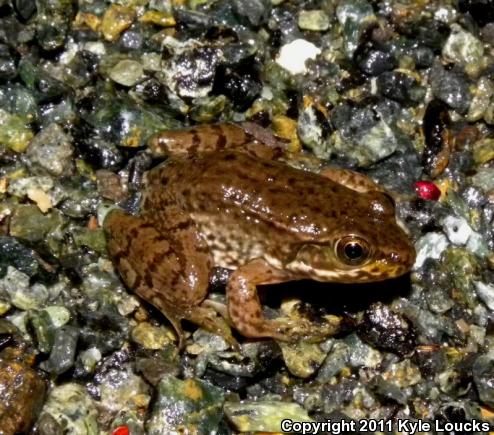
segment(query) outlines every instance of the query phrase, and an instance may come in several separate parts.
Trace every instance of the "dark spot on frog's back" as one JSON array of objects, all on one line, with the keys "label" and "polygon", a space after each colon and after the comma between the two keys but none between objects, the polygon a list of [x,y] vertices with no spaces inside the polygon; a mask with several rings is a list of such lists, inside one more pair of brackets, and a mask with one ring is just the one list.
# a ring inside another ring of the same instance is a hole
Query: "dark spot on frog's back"
[{"label": "dark spot on frog's back", "polygon": [[311,205],[311,209],[312,213],[318,214],[318,215],[322,213],[323,211],[319,204],[315,203]]},{"label": "dark spot on frog's back", "polygon": [[240,314],[240,313],[236,306],[234,305],[232,305],[230,309],[232,315],[235,316],[239,316]]},{"label": "dark spot on frog's back", "polygon": [[216,145],[217,149],[220,150],[226,147],[227,140],[224,134],[219,134],[217,138]]},{"label": "dark spot on frog's back", "polygon": [[187,229],[192,225],[191,221],[187,220],[182,220],[184,221],[180,221],[173,225],[169,228],[169,231],[182,231]]},{"label": "dark spot on frog's back", "polygon": [[183,294],[183,290],[179,290],[178,284],[180,279],[181,279],[181,274],[178,272],[175,271],[170,273],[170,288],[173,288],[176,293]]},{"label": "dark spot on frog's back", "polygon": [[281,195],[284,193],[285,193],[285,189],[282,187],[269,187],[267,190],[268,193],[274,197]]},{"label": "dark spot on frog's back", "polygon": [[224,161],[235,161],[237,159],[237,155],[234,153],[227,153],[229,154],[225,154],[223,158]]},{"label": "dark spot on frog's back", "polygon": [[145,283],[148,288],[153,288],[154,286],[154,285],[151,274],[149,273],[145,273],[144,278]]},{"label": "dark spot on frog's back", "polygon": [[315,188],[312,186],[308,186],[306,189],[308,195],[314,195],[315,193]]},{"label": "dark spot on frog's back", "polygon": [[171,250],[169,248],[167,251],[155,252],[151,260],[148,265],[148,269],[152,272],[156,272],[163,263],[166,257]]},{"label": "dark spot on frog's back", "polygon": [[201,137],[196,130],[192,130],[190,131],[191,135],[191,145],[188,151],[189,155],[196,155],[198,149],[201,144]]},{"label": "dark spot on frog's back", "polygon": [[182,195],[185,197],[187,197],[191,195],[191,191],[190,187],[185,187],[182,192]]}]

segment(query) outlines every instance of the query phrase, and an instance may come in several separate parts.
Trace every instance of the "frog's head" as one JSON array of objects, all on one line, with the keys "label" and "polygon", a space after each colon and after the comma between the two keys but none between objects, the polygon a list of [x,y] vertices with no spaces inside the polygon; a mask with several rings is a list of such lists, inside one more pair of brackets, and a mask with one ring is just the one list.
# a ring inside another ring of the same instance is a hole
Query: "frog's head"
[{"label": "frog's head", "polygon": [[415,249],[404,229],[396,220],[394,204],[388,195],[380,192],[374,192],[364,195],[360,195],[345,212],[345,218],[322,239],[312,243],[302,243],[298,248],[294,259],[286,266],[289,270],[315,280],[349,283],[360,283],[384,280],[400,276],[410,271],[415,259]]}]

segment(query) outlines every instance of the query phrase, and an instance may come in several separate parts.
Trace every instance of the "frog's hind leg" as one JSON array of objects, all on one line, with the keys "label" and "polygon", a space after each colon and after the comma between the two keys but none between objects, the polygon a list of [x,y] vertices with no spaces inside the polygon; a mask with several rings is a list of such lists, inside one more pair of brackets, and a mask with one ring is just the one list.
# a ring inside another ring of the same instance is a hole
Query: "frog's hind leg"
[{"label": "frog's hind leg", "polygon": [[318,173],[321,175],[360,193],[373,194],[378,196],[383,195],[388,198],[393,205],[405,198],[404,197],[394,192],[392,192],[381,186],[368,177],[355,171],[341,168],[325,168]]},{"label": "frog's hind leg", "polygon": [[252,136],[246,132],[240,127],[233,124],[225,123],[209,124],[199,125],[191,128],[179,130],[166,130],[153,135],[148,142],[149,149],[154,157],[190,157],[200,153],[216,152],[224,149],[239,147],[252,141]]},{"label": "frog's hind leg", "polygon": [[[157,224],[141,217],[133,216],[117,209],[110,212],[104,222],[108,251],[125,283],[138,295],[156,307],[165,315],[177,332],[182,347],[183,343],[183,332],[180,321],[186,319],[215,333],[221,333],[228,341],[232,337],[222,319],[213,317],[214,311],[199,306],[207,295],[209,281],[210,263],[209,252],[205,251],[196,238],[193,226],[187,227],[181,222],[174,234],[171,227],[169,233],[162,232]],[[173,234],[182,236],[182,240],[173,239]]]},{"label": "frog's hind leg", "polygon": [[148,145],[152,155],[156,158],[165,157],[192,157],[198,154],[205,153],[219,152],[224,150],[233,149],[255,155],[257,157],[270,160],[278,157],[283,153],[279,143],[272,139],[264,142],[257,136],[234,124],[226,123],[219,123],[217,124],[209,124],[199,125],[192,128],[177,130],[168,130],[160,132],[152,136],[148,141]]}]

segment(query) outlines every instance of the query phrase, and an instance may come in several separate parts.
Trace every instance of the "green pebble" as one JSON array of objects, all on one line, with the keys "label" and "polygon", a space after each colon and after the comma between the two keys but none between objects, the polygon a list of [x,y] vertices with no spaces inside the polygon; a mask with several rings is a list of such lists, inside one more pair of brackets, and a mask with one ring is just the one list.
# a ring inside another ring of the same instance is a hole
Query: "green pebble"
[{"label": "green pebble", "polygon": [[298,21],[298,25],[301,29],[305,30],[316,31],[324,31],[328,29],[330,25],[329,18],[324,11],[320,10],[304,10],[299,13]]},{"label": "green pebble", "polygon": [[122,60],[115,65],[110,71],[109,75],[112,80],[124,86],[130,87],[134,85],[143,77],[144,71],[142,65],[138,62],[131,60]]}]

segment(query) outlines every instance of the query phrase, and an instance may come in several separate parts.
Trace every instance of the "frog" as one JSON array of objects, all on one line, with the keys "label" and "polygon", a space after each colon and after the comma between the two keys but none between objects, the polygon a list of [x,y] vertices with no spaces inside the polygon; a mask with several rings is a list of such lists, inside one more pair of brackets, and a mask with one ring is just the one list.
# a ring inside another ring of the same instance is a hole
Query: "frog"
[{"label": "frog", "polygon": [[[410,271],[415,259],[414,247],[405,229],[396,217],[394,200],[389,192],[361,173],[342,168],[324,167],[315,172],[288,164],[280,155],[279,147],[262,142],[236,124],[205,124],[186,129],[158,132],[149,139],[148,145],[152,156],[166,160],[147,172],[140,212],[133,215],[117,207],[107,214],[103,224],[109,254],[126,285],[142,298],[163,313],[177,331],[181,343],[183,335],[182,320],[187,320],[234,343],[230,327],[248,339],[270,338],[290,342],[318,335],[312,321],[284,318],[269,319],[264,315],[257,287],[304,279],[336,283],[368,283],[398,277]],[[207,304],[209,278],[216,267],[232,270],[226,285],[226,310],[222,313]]]}]

